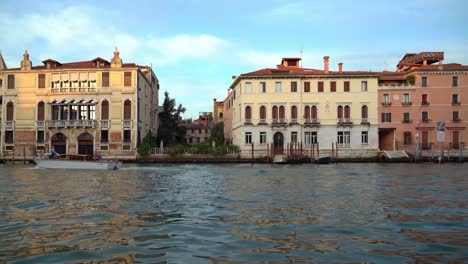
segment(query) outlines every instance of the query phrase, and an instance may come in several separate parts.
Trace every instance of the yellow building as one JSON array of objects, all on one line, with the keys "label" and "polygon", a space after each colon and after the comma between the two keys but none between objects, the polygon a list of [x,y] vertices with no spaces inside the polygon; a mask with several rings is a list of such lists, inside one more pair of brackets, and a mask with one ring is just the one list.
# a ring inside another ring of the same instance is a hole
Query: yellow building
[{"label": "yellow building", "polygon": [[54,149],[59,153],[78,154],[89,154],[122,159],[134,159],[137,154],[136,150],[137,144],[150,130],[156,136],[158,121],[158,80],[150,67],[137,65],[133,63],[123,63],[116,48],[111,62],[99,57],[89,61],[63,63],[50,59],[45,60],[42,66],[33,66],[26,51],[20,68],[4,69],[1,73],[3,77],[2,91],[3,97],[2,109],[1,146],[6,157],[13,155],[29,158]]},{"label": "yellow building", "polygon": [[213,99],[213,116],[214,124],[225,121],[224,120],[223,105],[223,101],[218,101],[215,99],[217,98]]},{"label": "yellow building", "polygon": [[250,155],[251,143],[258,149],[266,149],[268,144],[273,143],[274,152],[280,154],[287,147],[287,143],[302,143],[305,149],[316,148],[318,143],[320,150],[320,156],[331,154],[332,144],[338,144],[340,151],[340,157],[376,157],[378,150],[378,102],[377,90],[379,73],[360,71],[343,71],[341,62],[338,71],[329,71],[329,57],[325,56],[323,70],[302,68],[299,64],[301,58],[283,58],[281,64],[274,68],[268,68],[240,75],[235,79],[230,87],[232,99],[230,103],[232,108],[232,137],[233,144],[238,145]]}]

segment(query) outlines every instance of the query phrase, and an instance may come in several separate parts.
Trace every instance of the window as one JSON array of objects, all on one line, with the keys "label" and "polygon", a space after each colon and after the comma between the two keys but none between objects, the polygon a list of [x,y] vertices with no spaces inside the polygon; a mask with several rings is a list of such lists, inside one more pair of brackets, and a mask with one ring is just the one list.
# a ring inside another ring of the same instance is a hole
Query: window
[{"label": "window", "polygon": [[322,82],[318,82],[318,92],[324,92],[324,83]]},{"label": "window", "polygon": [[403,114],[403,122],[405,123],[409,123],[410,121],[410,113],[406,112],[404,113]]},{"label": "window", "polygon": [[205,129],[205,134],[208,134],[208,129]]},{"label": "window", "polygon": [[260,132],[260,144],[266,144],[266,132]]},{"label": "window", "polygon": [[197,137],[197,143],[200,143],[200,137]]},{"label": "window", "polygon": [[275,91],[276,93],[280,93],[281,91],[281,82],[275,82]]},{"label": "window", "polygon": [[278,108],[277,106],[273,106],[272,109],[272,117],[273,119],[277,119],[278,117]]},{"label": "window", "polygon": [[368,90],[367,85],[367,81],[361,81],[361,91],[363,92],[367,92],[367,88]]},{"label": "window", "polygon": [[350,82],[349,81],[345,81],[344,84],[344,92],[350,92]]},{"label": "window", "polygon": [[189,139],[189,143],[192,144],[193,142],[193,137],[190,137]]},{"label": "window", "polygon": [[403,97],[403,102],[406,104],[408,104],[410,101],[409,93],[405,93]]},{"label": "window", "polygon": [[292,106],[291,109],[291,118],[293,121],[293,122],[297,121],[297,108],[296,106]]},{"label": "window", "polygon": [[5,143],[10,144],[14,143],[14,131],[5,131]]},{"label": "window", "polygon": [[304,113],[304,118],[306,119],[310,119],[310,108],[309,106],[305,106]]},{"label": "window", "polygon": [[102,72],[102,87],[109,87],[109,72]]},{"label": "window", "polygon": [[292,81],[291,84],[291,92],[297,92],[297,82],[296,81]]},{"label": "window", "polygon": [[101,130],[101,142],[103,143],[107,143],[108,141],[108,130]]},{"label": "window", "polygon": [[6,116],[6,121],[13,121],[14,119],[14,106],[13,102],[9,102],[7,103]]},{"label": "window", "polygon": [[132,73],[130,72],[124,72],[124,86],[132,86]]},{"label": "window", "polygon": [[38,88],[45,88],[45,74],[39,74],[38,77]]},{"label": "window", "polygon": [[251,82],[246,82],[245,85],[245,93],[251,93],[252,91],[252,86]]},{"label": "window", "polygon": [[427,87],[427,77],[422,77],[421,80],[421,86],[423,87]]},{"label": "window", "polygon": [[88,108],[88,119],[90,120],[94,120],[96,119],[95,112],[95,105],[89,105]]},{"label": "window", "polygon": [[361,108],[361,115],[362,119],[367,119],[368,117],[368,107],[365,105],[364,104]]},{"label": "window", "polygon": [[422,114],[422,121],[429,121],[428,114],[428,112],[427,111],[423,111]]},{"label": "window", "polygon": [[318,117],[317,108],[315,105],[311,107],[312,117],[313,119],[317,119]]},{"label": "window", "polygon": [[336,92],[336,83],[337,82],[334,81],[330,82],[330,92]]},{"label": "window", "polygon": [[131,130],[125,130],[123,131],[124,133],[123,142],[131,142]]},{"label": "window", "polygon": [[361,134],[361,144],[368,144],[368,131],[362,131]]},{"label": "window", "polygon": [[265,106],[261,106],[260,109],[260,121],[262,122],[266,122],[266,108]]},{"label": "window", "polygon": [[259,86],[260,92],[261,93],[266,93],[266,83],[264,82],[260,82]]},{"label": "window", "polygon": [[251,123],[252,122],[251,118],[252,120],[251,108],[250,106],[246,106],[245,111],[245,120],[246,118],[245,122],[247,123]]},{"label": "window", "polygon": [[340,104],[337,108],[337,118],[343,118],[343,108]]},{"label": "window", "polygon": [[382,113],[381,116],[382,122],[387,122],[387,123],[391,122],[391,113]]},{"label": "window", "polygon": [[219,113],[219,118],[223,118],[223,113],[221,113],[223,112]]},{"label": "window", "polygon": [[245,144],[251,144],[252,142],[252,133],[250,132],[245,132]]},{"label": "window", "polygon": [[310,82],[305,82],[304,85],[304,92],[310,92]]},{"label": "window", "polygon": [[409,145],[413,144],[411,143],[412,141],[412,137],[411,132],[404,132],[404,145]]},{"label": "window", "polygon": [[317,132],[304,132],[304,136],[305,144],[308,145],[313,144],[317,144]]},{"label": "window", "polygon": [[284,106],[280,106],[279,109],[279,117],[280,119],[284,119],[285,117],[285,110]]},{"label": "window", "polygon": [[426,105],[428,104],[428,95],[426,94],[422,94],[421,99],[421,104]]},{"label": "window", "polygon": [[202,130],[200,129],[198,129],[198,134],[201,134],[202,132]]},{"label": "window", "polygon": [[460,119],[459,115],[459,111],[453,111],[452,113],[452,117],[453,119],[451,120],[455,121],[459,121]]},{"label": "window", "polygon": [[15,89],[15,76],[13,75],[8,75],[8,81],[7,85],[8,84],[7,88],[10,89]]},{"label": "window", "polygon": [[103,100],[105,101],[102,101],[101,106],[101,120],[108,120],[109,118],[109,104],[107,100]]},{"label": "window", "polygon": [[127,99],[126,101],[125,99],[124,106],[124,120],[130,120],[131,118],[131,101]]},{"label": "window", "polygon": [[204,137],[204,141],[205,143],[208,142],[208,137]]},{"label": "window", "polygon": [[297,143],[298,139],[298,135],[296,131],[292,131],[294,132],[291,132],[291,143]]},{"label": "window", "polygon": [[344,117],[346,118],[350,118],[350,108],[347,104],[344,108]]},{"label": "window", "polygon": [[44,143],[44,132],[45,131],[39,130],[37,132],[36,142],[39,143]]},{"label": "window", "polygon": [[452,79],[452,87],[458,87],[459,85],[458,81],[458,79],[459,81],[458,76],[453,76]]},{"label": "window", "polygon": [[341,145],[349,145],[350,143],[350,131],[338,131],[337,134],[337,143]]},{"label": "window", "polygon": [[389,94],[384,94],[383,97],[383,103],[385,104],[389,104],[390,103],[390,99]]},{"label": "window", "polygon": [[452,104],[455,105],[459,104],[459,95],[457,94],[452,94]]},{"label": "window", "polygon": [[44,121],[45,110],[45,106],[44,101],[43,103],[42,101],[38,103],[38,107],[37,118],[38,121]]}]

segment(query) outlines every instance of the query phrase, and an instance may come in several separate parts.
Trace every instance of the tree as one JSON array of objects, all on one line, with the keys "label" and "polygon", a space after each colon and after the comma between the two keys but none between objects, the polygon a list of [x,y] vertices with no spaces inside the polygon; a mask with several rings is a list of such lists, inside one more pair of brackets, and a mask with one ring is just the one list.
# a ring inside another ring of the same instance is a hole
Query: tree
[{"label": "tree", "polygon": [[217,146],[224,144],[224,122],[219,122],[213,127],[211,131],[211,135]]},{"label": "tree", "polygon": [[180,125],[181,116],[187,109],[180,104],[176,107],[176,102],[174,98],[170,98],[167,91],[164,93],[165,97],[163,104],[163,110],[159,114],[159,124],[157,142],[163,141],[164,145],[171,145],[179,143],[183,143],[184,137],[186,132],[185,127]]}]

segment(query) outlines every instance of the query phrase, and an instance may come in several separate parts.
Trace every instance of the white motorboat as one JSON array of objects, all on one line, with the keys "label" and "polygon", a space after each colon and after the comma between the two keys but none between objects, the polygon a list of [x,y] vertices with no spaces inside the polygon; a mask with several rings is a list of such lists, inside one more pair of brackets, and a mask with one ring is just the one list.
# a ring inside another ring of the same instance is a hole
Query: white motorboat
[{"label": "white motorboat", "polygon": [[109,170],[116,170],[122,167],[122,163],[116,160],[93,160],[91,156],[87,155],[72,155],[62,155],[57,159],[35,159],[34,161],[39,168],[54,169],[78,169]]}]

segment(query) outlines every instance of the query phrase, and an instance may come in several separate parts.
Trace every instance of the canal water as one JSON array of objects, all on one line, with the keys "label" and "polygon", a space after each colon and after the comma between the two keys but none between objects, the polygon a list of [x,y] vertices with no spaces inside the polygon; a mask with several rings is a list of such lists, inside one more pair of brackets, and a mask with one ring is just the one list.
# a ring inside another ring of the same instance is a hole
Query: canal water
[{"label": "canal water", "polygon": [[0,165],[0,263],[259,263],[353,263],[357,262],[380,263],[442,263],[451,261],[468,262],[468,164],[398,164],[274,165],[259,164],[213,165],[127,165],[120,171],[45,170],[19,164],[13,165]]}]

